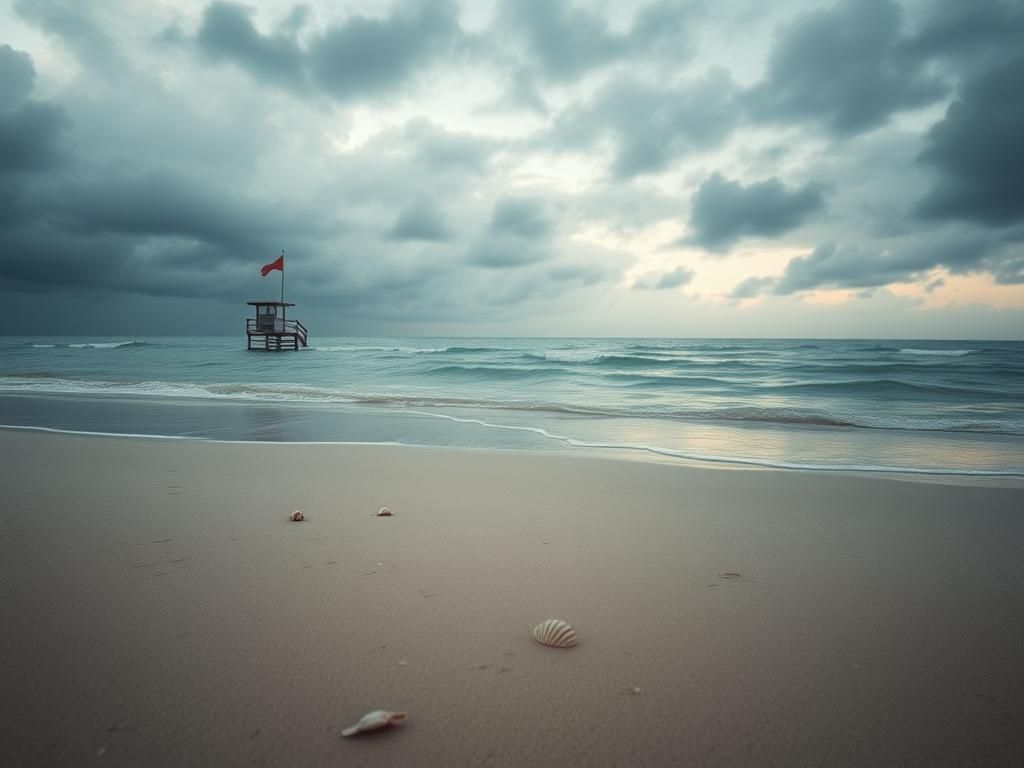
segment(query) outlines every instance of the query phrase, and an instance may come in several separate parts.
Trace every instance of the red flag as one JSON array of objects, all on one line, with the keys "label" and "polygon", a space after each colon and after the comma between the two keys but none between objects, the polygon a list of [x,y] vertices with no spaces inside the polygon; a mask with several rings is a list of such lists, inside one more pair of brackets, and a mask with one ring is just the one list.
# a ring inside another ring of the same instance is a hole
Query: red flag
[{"label": "red flag", "polygon": [[263,266],[261,269],[261,276],[266,276],[270,271],[277,270],[281,270],[283,273],[284,265],[284,255],[282,255],[272,262]]}]

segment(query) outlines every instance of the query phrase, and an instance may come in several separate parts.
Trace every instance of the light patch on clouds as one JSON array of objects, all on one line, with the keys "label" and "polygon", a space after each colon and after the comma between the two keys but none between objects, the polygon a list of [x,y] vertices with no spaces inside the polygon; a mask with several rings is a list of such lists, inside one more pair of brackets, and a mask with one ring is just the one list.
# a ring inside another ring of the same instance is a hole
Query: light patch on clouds
[{"label": "light patch on clouds", "polygon": [[911,298],[917,302],[922,310],[941,310],[960,307],[985,306],[1005,310],[1019,309],[1024,307],[1024,284],[1008,285],[1001,285],[985,275],[952,275],[940,270],[931,279],[943,281],[930,291],[925,283],[898,283],[888,286],[888,290],[895,295]]}]

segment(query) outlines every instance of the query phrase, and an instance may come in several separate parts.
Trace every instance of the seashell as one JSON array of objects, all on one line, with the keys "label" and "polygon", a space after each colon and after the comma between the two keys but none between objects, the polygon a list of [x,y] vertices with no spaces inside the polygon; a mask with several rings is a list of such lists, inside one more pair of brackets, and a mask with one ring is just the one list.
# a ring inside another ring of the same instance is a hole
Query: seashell
[{"label": "seashell", "polygon": [[542,644],[555,647],[565,648],[575,646],[577,642],[576,634],[573,628],[566,622],[561,620],[549,619],[534,628],[533,634],[535,639]]},{"label": "seashell", "polygon": [[393,514],[392,510],[387,507],[383,507],[377,512],[377,516],[392,516]]},{"label": "seashell", "polygon": [[294,510],[289,516],[290,521],[304,521],[304,515],[301,510]]},{"label": "seashell", "polygon": [[407,719],[407,714],[404,712],[395,712],[380,710],[375,710],[365,715],[354,725],[344,729],[341,736],[347,737],[368,731],[386,727],[399,725]]}]

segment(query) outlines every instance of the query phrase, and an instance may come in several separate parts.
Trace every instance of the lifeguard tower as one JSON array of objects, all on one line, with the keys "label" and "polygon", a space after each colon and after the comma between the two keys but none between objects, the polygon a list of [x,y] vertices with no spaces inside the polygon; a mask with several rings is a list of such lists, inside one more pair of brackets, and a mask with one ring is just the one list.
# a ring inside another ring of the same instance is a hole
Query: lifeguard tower
[{"label": "lifeguard tower", "polygon": [[286,308],[295,306],[294,303],[279,301],[251,301],[246,304],[255,307],[255,317],[247,318],[247,350],[262,350],[266,351],[297,350],[308,346],[308,331],[299,320],[290,320],[286,318]]},{"label": "lifeguard tower", "polygon": [[284,350],[298,350],[308,346],[308,330],[297,320],[287,320],[286,309],[296,305],[284,301],[284,251],[281,256],[274,261],[262,267],[261,276],[266,277],[269,272],[277,270],[281,272],[281,301],[251,301],[246,304],[255,307],[255,317],[247,318],[247,350],[279,351]]}]

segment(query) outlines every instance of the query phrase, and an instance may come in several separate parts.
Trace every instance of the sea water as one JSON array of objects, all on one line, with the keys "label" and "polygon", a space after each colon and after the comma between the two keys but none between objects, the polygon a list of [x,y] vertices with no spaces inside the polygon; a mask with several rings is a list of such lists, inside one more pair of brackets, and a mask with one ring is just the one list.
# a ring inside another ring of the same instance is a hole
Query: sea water
[{"label": "sea water", "polygon": [[246,352],[244,338],[108,338],[0,337],[0,426],[238,441],[376,443],[530,450],[613,451],[642,458],[770,467],[1024,476],[1024,342],[848,340],[457,338],[317,338],[302,352]]}]

